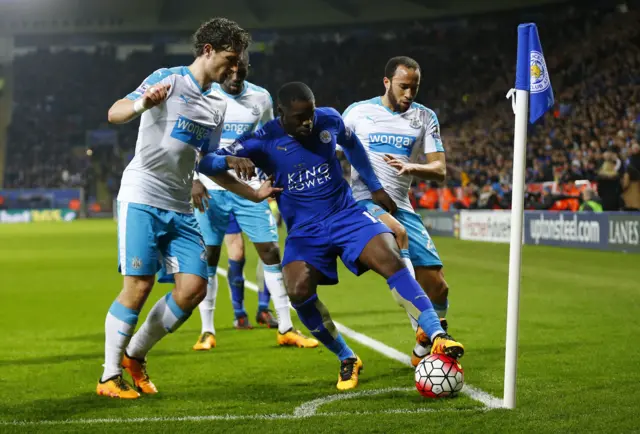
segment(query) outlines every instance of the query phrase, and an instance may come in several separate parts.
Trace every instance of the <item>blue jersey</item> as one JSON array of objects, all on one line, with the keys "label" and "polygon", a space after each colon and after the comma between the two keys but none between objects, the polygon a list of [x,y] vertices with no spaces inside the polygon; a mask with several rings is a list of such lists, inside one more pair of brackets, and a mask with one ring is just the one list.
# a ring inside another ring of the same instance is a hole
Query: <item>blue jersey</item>
[{"label": "blue jersey", "polygon": [[365,172],[364,181],[372,192],[378,190],[381,186],[375,175],[362,145],[355,134],[346,128],[339,113],[333,108],[322,107],[315,110],[312,134],[304,139],[298,140],[288,135],[283,129],[278,119],[268,122],[262,129],[241,138],[229,147],[217,150],[216,154],[220,156],[232,155],[251,159],[265,174],[274,176],[274,186],[283,188],[283,192],[277,196],[278,206],[289,231],[327,219],[344,209],[355,205],[350,187],[343,177],[343,172],[335,151],[336,143],[340,143],[346,154],[351,154],[353,163],[360,173]]}]

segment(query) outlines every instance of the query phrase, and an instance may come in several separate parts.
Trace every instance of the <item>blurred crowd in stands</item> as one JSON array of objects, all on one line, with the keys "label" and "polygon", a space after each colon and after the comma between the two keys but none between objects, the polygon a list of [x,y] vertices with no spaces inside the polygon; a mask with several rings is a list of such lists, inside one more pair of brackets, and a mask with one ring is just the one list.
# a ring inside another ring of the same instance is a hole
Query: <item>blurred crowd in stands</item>
[{"label": "blurred crowd in stands", "polygon": [[[442,186],[416,181],[411,195],[416,207],[436,209],[477,208],[510,208],[513,135],[513,112],[505,94],[513,84],[516,46],[515,26],[526,19],[538,25],[556,99],[555,108],[529,130],[526,182],[536,188],[528,188],[527,207],[538,209],[579,209],[585,195],[600,202],[605,210],[640,209],[640,17],[637,4],[604,8],[575,3],[526,12],[508,12],[464,20],[400,23],[327,38],[284,35],[268,54],[254,55],[249,79],[275,93],[280,85],[293,79],[307,82],[314,91],[319,105],[327,105],[342,110],[353,102],[381,94],[384,64],[389,57],[402,54],[414,57],[422,65],[422,81],[418,101],[433,109],[439,115],[448,163],[448,183]],[[124,61],[117,60],[114,47],[103,47],[96,53],[40,51],[15,58],[14,119],[9,129],[4,188],[83,186],[95,194],[96,185],[104,185],[113,194],[117,193],[121,172],[134,153],[137,123],[116,127],[117,134],[99,146],[92,146],[88,156],[88,131],[105,131],[107,109],[116,100],[136,88],[140,81],[158,67],[189,63],[189,58],[165,55],[161,46],[150,53],[134,53]]]}]

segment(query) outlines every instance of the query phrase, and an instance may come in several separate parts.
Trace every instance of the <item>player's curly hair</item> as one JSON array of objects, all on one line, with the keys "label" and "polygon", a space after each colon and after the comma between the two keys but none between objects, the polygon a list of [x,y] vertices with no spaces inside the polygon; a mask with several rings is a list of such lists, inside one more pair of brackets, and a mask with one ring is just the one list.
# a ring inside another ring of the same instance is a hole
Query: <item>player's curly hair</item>
[{"label": "player's curly hair", "polygon": [[420,67],[417,61],[407,56],[398,56],[396,57],[390,58],[385,67],[385,77],[390,79],[394,76],[398,66],[403,66],[410,69],[415,69],[420,70]]},{"label": "player's curly hair", "polygon": [[196,57],[202,56],[205,44],[210,44],[214,50],[219,51],[230,50],[238,52],[246,50],[251,40],[250,34],[233,21],[222,17],[216,17],[202,24],[196,31],[193,36],[193,50]]}]

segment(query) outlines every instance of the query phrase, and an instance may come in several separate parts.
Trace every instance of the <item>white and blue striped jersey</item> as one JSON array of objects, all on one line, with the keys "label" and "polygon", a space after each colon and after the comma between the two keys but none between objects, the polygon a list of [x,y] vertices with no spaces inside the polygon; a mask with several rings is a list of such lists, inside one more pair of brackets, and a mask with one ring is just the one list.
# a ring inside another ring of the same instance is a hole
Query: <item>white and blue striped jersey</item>
[{"label": "white and blue striped jersey", "polygon": [[[223,95],[227,102],[227,106],[220,144],[220,148],[225,148],[231,145],[240,137],[246,133],[253,132],[274,118],[272,99],[268,91],[245,80],[243,91],[237,95],[226,94],[222,89],[218,83],[213,86]],[[224,189],[204,175],[198,176],[208,190],[221,190]],[[254,188],[259,188],[260,182],[257,176],[248,182]],[[235,176],[234,170],[229,172]]]},{"label": "white and blue striped jersey", "polygon": [[187,67],[181,66],[168,69],[164,68],[157,71],[145,79],[141,85],[125,98],[133,100],[140,98],[147,88],[155,84],[170,84],[167,99],[159,105],[145,112],[141,116],[134,157],[123,172],[121,186],[118,196],[119,201],[142,204],[182,213],[191,213],[191,191],[196,159],[199,152],[208,152],[211,146],[214,151],[222,134],[222,126],[227,104],[225,98],[213,88],[203,91]]},{"label": "white and blue striped jersey", "polygon": [[[408,193],[413,178],[406,174],[399,176],[396,169],[388,165],[384,160],[384,154],[390,154],[404,162],[417,162],[421,155],[437,152],[444,152],[438,119],[434,111],[414,102],[405,113],[395,113],[383,105],[380,96],[372,99],[355,103],[348,107],[343,114],[344,124],[359,138],[366,150],[377,177],[387,192],[401,209],[413,212]],[[354,197],[357,201],[371,199],[371,194],[355,169],[351,168],[351,185]]]}]

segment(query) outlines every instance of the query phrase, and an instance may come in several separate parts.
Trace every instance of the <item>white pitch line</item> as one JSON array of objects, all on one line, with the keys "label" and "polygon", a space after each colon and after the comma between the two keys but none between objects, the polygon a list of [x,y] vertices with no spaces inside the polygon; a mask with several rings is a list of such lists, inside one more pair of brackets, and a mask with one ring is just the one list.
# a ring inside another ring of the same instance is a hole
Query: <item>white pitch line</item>
[{"label": "white pitch line", "polygon": [[[450,408],[436,409],[432,408],[416,409],[391,409],[372,412],[367,411],[345,412],[316,412],[319,407],[330,402],[399,391],[410,391],[414,388],[391,388],[367,390],[342,394],[336,394],[306,402],[296,408],[293,414],[270,414],[236,415],[230,414],[220,415],[160,417],[118,418],[102,418],[28,421],[0,421],[0,426],[33,426],[129,423],[179,422],[220,421],[249,420],[285,420],[302,419],[312,417],[327,417],[384,414],[416,414],[447,411],[464,412],[475,412],[492,410],[498,408],[503,408],[502,400],[474,387],[465,384],[461,393],[467,394],[471,398],[484,404],[486,408]],[[411,367],[409,356],[383,343],[338,323],[334,322],[341,333],[367,347],[387,357]],[[257,293],[260,288],[253,282],[245,280],[245,287]],[[218,274],[224,277],[228,276],[226,270],[218,268]]]},{"label": "white pitch line", "polygon": [[[351,329],[340,323],[334,321],[335,325],[342,334],[363,345],[387,357],[395,360],[405,365],[412,367],[410,356],[391,347],[375,339]],[[490,409],[494,409],[503,408],[503,400],[472,386],[465,384],[461,392],[473,399],[480,402]],[[258,293],[259,289],[255,283],[247,280],[244,286]],[[227,271],[218,267],[218,274],[224,277],[227,277]]]},{"label": "white pitch line", "polygon": [[225,415],[190,416],[148,417],[126,418],[98,418],[28,421],[0,421],[0,426],[37,426],[70,425],[119,424],[167,422],[233,421],[240,420],[283,420],[304,419],[312,417],[330,417],[379,414],[409,414],[428,413],[445,411],[466,412],[478,412],[489,411],[488,407],[474,408],[448,408],[438,409],[434,408],[402,409],[391,409],[376,411],[335,412],[318,412],[319,407],[332,402],[346,400],[395,392],[406,392],[413,391],[413,388],[405,388],[392,387],[388,388],[365,390],[348,393],[340,393],[312,400],[302,404],[294,409],[293,413],[277,414]]},{"label": "white pitch line", "polygon": [[[234,415],[230,414],[222,415],[193,416],[148,417],[126,418],[98,418],[76,419],[31,421],[0,421],[0,426],[18,426],[22,427],[33,426],[87,425],[104,424],[122,424],[168,422],[192,422],[215,421],[260,420],[293,420],[306,419],[312,417],[337,417],[385,414],[413,414],[443,412],[484,412],[490,410],[486,407],[470,408],[457,408],[451,407],[441,409],[429,408],[407,409],[391,409],[376,411],[330,412],[315,412],[309,415],[283,414],[270,414]],[[366,392],[388,392],[394,388],[390,388],[343,394],[339,396],[351,398],[379,394]],[[397,390],[414,390],[397,388]]]},{"label": "white pitch line", "polygon": [[[295,418],[290,414],[269,414],[261,415],[257,414],[249,415],[228,415],[190,416],[160,417],[115,418],[99,418],[77,419],[55,420],[27,421],[4,421],[0,422],[0,426],[31,426],[54,425],[96,424],[121,423],[140,423],[163,422],[186,422],[213,421],[253,420],[266,420],[289,419]],[[330,415],[330,413],[323,413],[323,415]]]},{"label": "white pitch line", "polygon": [[323,412],[317,413],[313,416],[336,416],[349,417],[367,415],[394,414],[417,414],[430,413],[453,412],[476,412],[480,413],[490,411],[491,409],[487,407],[465,408],[447,407],[445,408],[427,408],[405,409],[391,409],[372,411],[335,412],[325,413]]},{"label": "white pitch line", "polygon": [[387,393],[396,392],[404,392],[413,390],[413,388],[396,388],[390,387],[390,388],[367,390],[363,390],[351,393],[341,393],[315,399],[302,404],[294,410],[293,415],[299,417],[310,417],[317,414],[317,409],[323,405],[337,401],[359,398],[365,396],[370,396]]},{"label": "white pitch line", "polygon": [[488,411],[489,407],[469,408],[460,408],[450,407],[441,409],[435,408],[401,409],[391,409],[376,411],[332,412],[324,412],[318,413],[318,409],[322,406],[332,402],[371,396],[395,392],[415,392],[415,388],[411,387],[407,388],[390,387],[388,388],[364,390],[348,393],[340,393],[320,398],[304,403],[296,408],[292,414],[296,417],[304,418],[321,415],[336,416],[359,415],[386,414],[402,414],[425,413],[445,411]]}]

